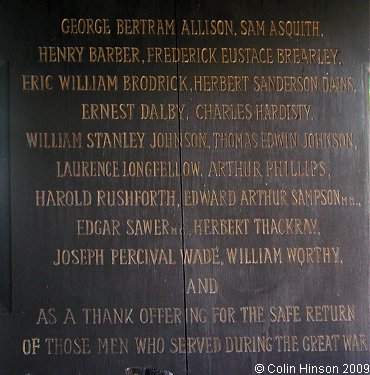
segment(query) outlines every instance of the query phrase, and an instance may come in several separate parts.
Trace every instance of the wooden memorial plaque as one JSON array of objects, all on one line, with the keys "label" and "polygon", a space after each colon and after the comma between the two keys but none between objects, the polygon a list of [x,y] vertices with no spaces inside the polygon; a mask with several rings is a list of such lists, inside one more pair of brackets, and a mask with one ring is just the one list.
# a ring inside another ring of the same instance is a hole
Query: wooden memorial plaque
[{"label": "wooden memorial plaque", "polygon": [[36,1],[15,0],[0,5],[0,154],[1,190],[0,241],[0,375],[181,375],[318,374],[369,374],[368,119],[369,1],[264,0],[196,1]]}]

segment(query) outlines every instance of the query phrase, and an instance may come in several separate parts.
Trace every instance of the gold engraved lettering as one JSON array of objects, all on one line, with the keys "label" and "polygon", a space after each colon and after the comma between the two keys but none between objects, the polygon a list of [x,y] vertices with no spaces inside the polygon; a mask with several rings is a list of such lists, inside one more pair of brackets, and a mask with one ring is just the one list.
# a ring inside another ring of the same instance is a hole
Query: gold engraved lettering
[{"label": "gold engraved lettering", "polygon": [[81,104],[82,114],[81,118],[84,120],[132,120],[135,108],[135,104],[129,103],[130,104],[118,103],[120,104],[115,103],[105,104],[100,103],[98,104],[84,103]]},{"label": "gold engraved lettering", "polygon": [[128,352],[128,339],[126,338],[103,338],[97,337],[98,345],[97,353],[99,354],[103,354],[107,355],[109,354],[114,355],[118,355],[127,354]]},{"label": "gold engraved lettering", "polygon": [[222,265],[222,261],[220,259],[219,248],[194,248],[196,249],[189,248],[185,248],[181,250],[182,260],[183,264],[199,264],[203,265],[207,264]]},{"label": "gold engraved lettering", "polygon": [[241,30],[240,33],[243,36],[262,36],[266,35],[266,22],[262,20],[263,21],[257,20],[241,20],[240,23]]},{"label": "gold engraved lettering", "polygon": [[208,177],[220,177],[224,176],[229,177],[258,177],[262,176],[261,171],[261,167],[260,162],[256,161],[212,161],[208,170]]},{"label": "gold engraved lettering", "polygon": [[252,221],[255,225],[256,234],[269,235],[310,235],[319,234],[319,226],[318,219],[306,218],[301,219],[297,218],[282,218],[278,219],[268,218],[256,218]]},{"label": "gold engraved lettering", "polygon": [[294,177],[325,176],[327,173],[327,167],[325,161],[303,160],[281,160],[279,161],[266,161],[265,168],[266,166],[266,175],[276,177],[290,176]]},{"label": "gold engraved lettering", "polygon": [[113,190],[109,191],[103,190],[97,190],[97,206],[113,207],[132,206],[152,207],[175,206],[175,200],[176,190],[166,190],[160,189],[158,190]]},{"label": "gold engraved lettering", "polygon": [[320,306],[306,306],[306,321],[311,322],[349,322],[355,320],[355,305],[322,305]]},{"label": "gold engraved lettering", "polygon": [[77,228],[77,236],[88,236],[92,235],[105,236],[120,236],[120,228],[121,224],[118,220],[114,219],[108,220],[99,220],[79,219],[75,220]]},{"label": "gold engraved lettering", "polygon": [[102,162],[98,161],[56,161],[57,176],[58,178],[73,177],[119,177],[119,168],[118,161],[106,161]]},{"label": "gold engraved lettering", "polygon": [[247,190],[242,190],[241,192],[240,205],[266,206],[273,206],[288,205],[287,200],[287,193],[285,190],[271,189],[263,190],[265,189],[249,189]]},{"label": "gold engraved lettering", "polygon": [[44,339],[46,346],[48,355],[87,355],[91,353],[90,342],[89,338],[80,337],[76,338],[55,338],[49,337]]},{"label": "gold engraved lettering", "polygon": [[190,279],[187,286],[186,291],[187,294],[191,293],[200,294],[214,294],[218,292],[219,288],[218,283],[216,279],[209,278],[205,278],[203,279],[198,279],[196,280]]},{"label": "gold engraved lettering", "polygon": [[224,349],[226,353],[251,353],[268,352],[272,352],[273,346],[272,338],[268,336],[226,336],[225,339],[225,349]]},{"label": "gold engraved lettering", "polygon": [[229,148],[233,149],[246,148],[257,148],[258,144],[258,133],[247,133],[249,132],[241,133],[243,132],[237,133],[228,133],[222,132],[224,133],[212,132],[213,138],[213,145],[215,149],[220,148],[228,149]]},{"label": "gold engraved lettering", "polygon": [[233,219],[229,218],[223,219],[209,219],[193,219],[193,235],[205,235],[203,236],[211,235],[245,235],[249,234],[249,225],[250,219],[243,218],[241,219]]},{"label": "gold engraved lettering", "polygon": [[281,21],[274,22],[276,21],[270,21],[270,26],[269,24],[270,29],[269,36],[286,36],[291,38],[296,37],[317,37],[322,36],[320,30],[320,21],[303,20],[291,21],[292,20],[285,21]]},{"label": "gold engraved lettering", "polygon": [[321,335],[313,336],[315,335],[308,336],[304,336],[302,340],[302,347],[304,351],[316,352],[338,351],[338,342],[341,335]]},{"label": "gold engraved lettering", "polygon": [[105,76],[101,75],[58,75],[60,86],[62,91],[118,91],[118,76],[114,76],[108,75]]},{"label": "gold engraved lettering", "polygon": [[245,323],[261,323],[265,322],[264,309],[262,306],[243,306],[239,308],[242,313],[242,322]]},{"label": "gold engraved lettering", "polygon": [[53,77],[50,75],[22,75],[22,90],[25,91],[49,91],[53,90]]},{"label": "gold engraved lettering", "polygon": [[152,140],[148,147],[153,149],[160,148],[186,148],[195,148],[193,149],[204,148],[208,149],[211,147],[208,143],[208,135],[206,132],[200,133],[191,132],[177,133],[172,133],[152,132]]},{"label": "gold engraved lettering", "polygon": [[307,264],[316,263],[341,263],[342,261],[340,255],[340,247],[323,247],[315,246],[313,247],[287,247],[287,253],[288,261],[291,263]]},{"label": "gold engraved lettering", "polygon": [[338,56],[339,52],[339,48],[331,49],[326,48],[322,49],[317,49],[311,48],[307,49],[303,48],[295,48],[291,49],[287,48],[277,48],[276,53],[277,57],[276,59],[276,63],[281,64],[304,64],[331,65],[335,65],[340,63]]},{"label": "gold engraved lettering", "polygon": [[224,64],[233,64],[237,63],[252,64],[270,64],[274,63],[273,54],[273,50],[270,48],[262,48],[258,49],[254,48],[221,47],[221,62]]},{"label": "gold engraved lettering", "polygon": [[174,307],[149,307],[147,308],[141,308],[139,312],[139,319],[142,324],[151,324],[155,323],[162,324],[181,324],[181,317],[182,313],[181,309]]},{"label": "gold engraved lettering", "polygon": [[90,46],[88,49],[89,55],[89,62],[92,63],[141,63],[140,55],[140,51],[138,47],[131,47],[127,46],[119,47],[118,46],[112,47],[101,47],[103,46],[94,47]]},{"label": "gold engraved lettering", "polygon": [[91,307],[87,308],[82,308],[83,320],[85,325],[105,325],[128,324],[132,324],[134,323],[132,315],[133,315],[133,308],[94,308]]},{"label": "gold engraved lettering", "polygon": [[277,351],[280,352],[295,352],[299,351],[299,346],[298,337],[296,336],[275,336],[274,338],[277,344]]},{"label": "gold engraved lettering", "polygon": [[364,334],[346,334],[348,335],[343,335],[343,343],[345,351],[365,351],[367,352],[369,350],[368,339],[366,335]]},{"label": "gold engraved lettering", "polygon": [[334,206],[343,204],[342,197],[343,197],[339,190],[331,189],[301,189],[293,189],[291,192],[291,204],[294,206]]},{"label": "gold engraved lettering", "polygon": [[58,63],[62,62],[73,63],[82,63],[82,55],[84,51],[84,47],[66,47],[44,46],[38,47],[39,51],[39,63]]},{"label": "gold engraved lettering", "polygon": [[140,118],[146,120],[174,120],[178,119],[183,120],[185,119],[185,111],[186,105],[184,104],[180,105],[176,104],[147,104],[143,103],[139,105],[141,114]]},{"label": "gold engraved lettering", "polygon": [[39,207],[76,207],[91,206],[92,200],[92,195],[90,191],[84,190],[81,191],[77,190],[66,191],[58,190],[54,191],[50,190],[35,190],[35,205]]},{"label": "gold engraved lettering", "polygon": [[292,305],[288,305],[284,306],[274,306],[270,307],[269,311],[270,315],[270,321],[275,323],[284,322],[300,322],[301,320],[300,314],[300,310],[299,306]]},{"label": "gold engraved lettering", "polygon": [[244,92],[248,91],[249,87],[249,76],[231,76],[199,75],[194,75],[194,91],[199,92]]},{"label": "gold engraved lettering", "polygon": [[45,132],[27,132],[26,135],[27,141],[29,148],[55,149],[66,148],[82,148],[82,132],[74,132],[70,133],[64,132],[65,133],[57,132],[53,132],[49,133]]},{"label": "gold engraved lettering", "polygon": [[175,47],[147,47],[146,52],[146,62],[151,63],[199,63],[204,64],[213,63],[217,63],[217,58],[216,56],[217,48],[211,48],[207,47],[201,48],[199,47],[195,48],[191,47],[187,48],[185,47],[181,48]]},{"label": "gold engraved lettering", "polygon": [[275,248],[271,249],[266,247],[262,248],[226,248],[226,253],[229,264],[244,264],[248,265],[265,264],[272,264],[283,263],[282,260],[281,248]]},{"label": "gold engraved lettering", "polygon": [[100,265],[104,265],[104,249],[74,249],[70,250],[64,249],[56,249],[56,259],[51,263],[55,266],[66,265],[81,265],[85,266]]},{"label": "gold engraved lettering", "polygon": [[196,118],[202,120],[250,120],[253,115],[252,106],[249,104],[198,104],[195,109]]},{"label": "gold engraved lettering", "polygon": [[68,19],[70,18],[64,18],[61,23],[61,30],[63,34],[101,34],[105,35],[110,34],[110,30],[109,19],[92,19],[86,18],[78,19],[74,18]]},{"label": "gold engraved lettering", "polygon": [[231,190],[216,190],[218,191],[212,190],[184,190],[184,205],[187,206],[232,206],[236,205],[236,195],[235,191]]},{"label": "gold engraved lettering", "polygon": [[201,176],[201,166],[200,162],[182,162],[182,165],[178,162],[162,161],[149,161],[145,162],[141,161],[123,161],[121,168],[121,177],[165,177],[174,178],[182,176]]},{"label": "gold engraved lettering", "polygon": [[255,106],[254,117],[258,120],[276,120],[280,121],[285,120],[308,120],[312,119],[311,116],[312,106],[304,104],[282,104],[278,105],[274,104],[256,104]]},{"label": "gold engraved lettering", "polygon": [[128,219],[126,222],[126,234],[130,236],[143,236],[147,235],[158,236],[171,235],[171,227],[169,221],[166,219]]},{"label": "gold engraved lettering", "polygon": [[221,340],[217,337],[173,337],[170,341],[170,353],[175,354],[173,353],[178,353],[182,354],[187,353],[216,353],[220,352],[222,347]]},{"label": "gold engraved lettering", "polygon": [[212,307],[212,323],[216,324],[221,323],[221,324],[230,323],[236,323],[235,313],[235,309],[232,307]]},{"label": "gold engraved lettering", "polygon": [[127,149],[144,148],[144,142],[146,134],[138,132],[96,132],[92,133],[87,133],[86,138],[86,147],[90,149],[96,148],[97,149],[112,149],[118,148]]},{"label": "gold engraved lettering", "polygon": [[133,265],[137,266],[148,265],[159,265],[163,264],[168,265],[176,265],[176,261],[174,260],[173,253],[172,249],[148,249],[144,248],[134,249],[130,248],[126,249],[111,249],[111,265]]},{"label": "gold engraved lettering", "polygon": [[331,76],[327,75],[327,76],[322,77],[322,89],[324,93],[329,93],[334,92],[338,93],[351,92],[355,92],[355,89],[352,77],[345,77]]},{"label": "gold engraved lettering", "polygon": [[166,91],[180,91],[180,92],[188,90],[187,85],[188,76],[170,76],[166,75],[154,76],[151,75],[147,76],[130,76],[126,75],[122,77],[122,91],[130,91],[134,92],[139,91],[159,92]]},{"label": "gold engraved lettering", "polygon": [[234,28],[234,24],[233,20],[209,20],[182,20],[181,35],[196,36],[211,36],[218,35],[216,36],[227,35],[235,35]]},{"label": "gold engraved lettering", "polygon": [[289,132],[260,132],[261,142],[261,148],[296,148],[298,143],[298,134],[294,132],[295,133]]},{"label": "gold engraved lettering", "polygon": [[175,20],[171,19],[154,19],[116,19],[116,31],[117,35],[175,35],[176,33]]},{"label": "gold engraved lettering", "polygon": [[253,90],[256,92],[318,92],[318,77],[308,76],[253,76]]},{"label": "gold engraved lettering", "polygon": [[165,349],[165,339],[162,337],[135,337],[136,349],[137,353],[140,354],[160,354],[164,353]]},{"label": "gold engraved lettering", "polygon": [[308,149],[315,148],[330,148],[334,149],[345,148],[349,148],[347,149],[353,148],[358,149],[354,141],[354,137],[353,133],[334,133],[330,132],[328,133],[322,132],[324,133],[304,133],[303,136],[302,148]]}]

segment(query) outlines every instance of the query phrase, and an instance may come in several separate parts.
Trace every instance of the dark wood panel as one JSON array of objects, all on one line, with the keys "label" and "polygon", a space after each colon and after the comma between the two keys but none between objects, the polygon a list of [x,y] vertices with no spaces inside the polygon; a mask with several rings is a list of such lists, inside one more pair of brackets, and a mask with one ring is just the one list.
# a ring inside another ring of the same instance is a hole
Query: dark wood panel
[{"label": "dark wood panel", "polygon": [[11,279],[10,271],[11,267],[10,260],[10,178],[9,167],[10,161],[9,138],[9,73],[7,61],[0,61],[0,143],[0,169],[1,173],[0,188],[1,201],[0,230],[0,247],[1,251],[0,264],[0,311],[9,311],[11,307]]},{"label": "dark wood panel", "polygon": [[[367,372],[369,355],[368,344],[368,135],[367,120],[368,2],[319,1],[127,1],[40,1],[34,4],[22,0],[0,5],[0,59],[9,61],[9,113],[11,170],[11,199],[3,193],[4,203],[11,202],[12,281],[0,290],[8,298],[12,288],[12,311],[0,314],[0,374],[96,375],[101,374],[159,374],[154,368],[175,374],[226,373],[245,374],[264,373],[309,373],[299,365],[330,366],[325,371],[345,372],[344,364],[356,364],[355,373]],[[1,126],[1,152],[8,158],[6,126]],[[1,266],[6,263],[6,236],[1,236]],[[85,163],[85,177],[74,169]],[[3,167],[1,181],[7,183],[7,169]],[[68,80],[76,86],[63,90]],[[0,214],[10,217],[3,206]],[[8,277],[9,265],[1,277]]]}]

